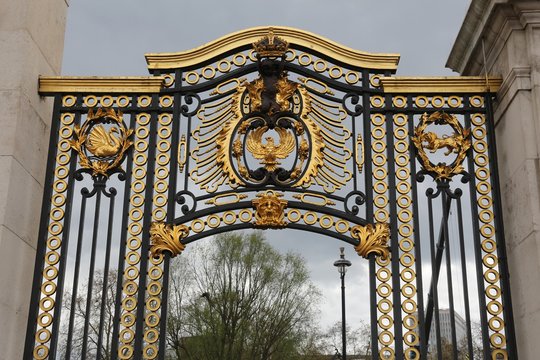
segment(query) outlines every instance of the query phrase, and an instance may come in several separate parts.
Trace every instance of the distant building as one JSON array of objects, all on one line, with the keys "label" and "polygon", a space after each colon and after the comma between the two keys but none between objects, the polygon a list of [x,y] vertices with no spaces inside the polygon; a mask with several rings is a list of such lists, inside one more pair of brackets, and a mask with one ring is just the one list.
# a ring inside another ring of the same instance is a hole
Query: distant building
[{"label": "distant building", "polygon": [[[452,342],[451,312],[450,309],[439,309],[440,335],[441,339],[451,344]],[[462,339],[466,337],[466,325],[465,321],[459,314],[454,312],[455,329],[456,333],[456,339],[458,345]],[[435,319],[435,314],[434,314],[431,326],[429,341],[429,348],[436,346],[436,335],[437,333]]]}]

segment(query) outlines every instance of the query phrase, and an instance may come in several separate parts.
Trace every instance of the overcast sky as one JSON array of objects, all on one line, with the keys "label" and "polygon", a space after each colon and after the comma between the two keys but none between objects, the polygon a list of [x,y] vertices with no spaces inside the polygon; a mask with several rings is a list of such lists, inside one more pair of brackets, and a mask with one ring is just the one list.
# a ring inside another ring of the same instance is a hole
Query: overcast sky
[{"label": "overcast sky", "polygon": [[[309,31],[356,49],[371,52],[401,53],[401,59],[397,75],[457,75],[444,67],[447,58],[469,4],[469,0],[345,0],[328,1],[316,0],[229,1],[191,0],[95,0],[91,1],[70,0],[62,75],[148,75],[144,54],[150,52],[175,52],[199,46],[231,32],[254,26],[271,25],[289,26]],[[325,237],[293,231],[268,231],[267,236],[281,249],[291,249],[300,253],[307,259],[314,279],[325,294],[321,320],[325,326],[340,318],[339,277],[332,263],[338,256],[338,247],[347,244]],[[360,319],[367,319],[369,312],[367,285],[367,262],[357,256],[351,246],[346,246],[346,257],[354,262],[347,276],[348,318],[352,326]]]}]

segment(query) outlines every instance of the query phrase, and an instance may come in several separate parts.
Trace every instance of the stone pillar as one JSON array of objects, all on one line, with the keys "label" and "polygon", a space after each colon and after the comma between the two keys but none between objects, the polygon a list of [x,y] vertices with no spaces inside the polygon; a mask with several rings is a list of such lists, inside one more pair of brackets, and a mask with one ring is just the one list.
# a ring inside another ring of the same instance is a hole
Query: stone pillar
[{"label": "stone pillar", "polygon": [[503,83],[498,93],[495,108],[496,134],[508,260],[518,351],[520,359],[537,359],[540,353],[538,335],[540,328],[540,173],[539,153],[540,143],[540,2],[520,0],[473,0],[449,57],[447,66],[463,75],[484,75],[484,54],[485,55],[488,74],[502,76]]},{"label": "stone pillar", "polygon": [[45,100],[38,95],[38,75],[59,75],[62,60],[67,0],[0,0],[0,175],[0,360],[22,359],[36,250],[39,219],[43,191],[52,105],[51,100]]}]

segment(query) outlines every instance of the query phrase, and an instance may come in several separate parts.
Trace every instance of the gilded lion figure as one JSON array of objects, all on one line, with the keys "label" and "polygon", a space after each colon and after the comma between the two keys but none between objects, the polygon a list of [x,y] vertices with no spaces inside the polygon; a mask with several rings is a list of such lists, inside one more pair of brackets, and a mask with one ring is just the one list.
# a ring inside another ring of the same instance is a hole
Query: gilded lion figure
[{"label": "gilded lion figure", "polygon": [[[447,156],[452,153],[459,153],[461,144],[463,143],[468,134],[467,133],[463,135],[455,133],[451,136],[447,135],[443,135],[441,139],[434,132],[428,132],[421,135],[421,140],[423,144],[427,144],[423,147],[433,153],[440,149],[446,148],[447,150],[444,155]],[[467,130],[464,131],[467,132]]]}]

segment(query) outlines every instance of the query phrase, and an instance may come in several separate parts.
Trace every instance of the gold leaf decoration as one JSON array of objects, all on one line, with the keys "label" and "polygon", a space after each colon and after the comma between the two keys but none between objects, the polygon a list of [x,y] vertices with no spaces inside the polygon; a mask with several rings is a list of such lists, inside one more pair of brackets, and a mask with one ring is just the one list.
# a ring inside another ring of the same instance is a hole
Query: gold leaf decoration
[{"label": "gold leaf decoration", "polygon": [[[471,145],[470,134],[470,130],[463,128],[455,116],[439,111],[431,114],[423,113],[419,124],[416,128],[412,140],[418,151],[418,156],[422,164],[423,168],[437,180],[450,180],[453,176],[464,172],[463,162]],[[445,163],[433,164],[429,159],[426,150],[433,153],[441,149],[446,149],[445,157],[453,153],[457,154],[456,159],[449,165]],[[433,123],[450,125],[454,132],[453,136],[444,135],[440,137],[436,134],[432,132],[426,132],[426,127]]]},{"label": "gold leaf decoration", "polygon": [[371,224],[368,224],[364,226],[360,225],[354,226],[350,231],[353,238],[359,240],[359,244],[355,246],[356,253],[361,256],[367,259],[372,254],[379,256],[383,259],[387,259],[390,253],[388,241],[390,237],[390,231],[388,223],[376,223],[375,225]]},{"label": "gold leaf decoration", "polygon": [[[125,153],[132,144],[132,141],[128,139],[134,131],[126,127],[123,121],[123,115],[120,110],[116,111],[111,108],[98,108],[97,111],[90,109],[87,115],[87,119],[81,127],[77,125],[74,128],[74,136],[69,142],[71,148],[77,152],[79,156],[79,163],[82,168],[90,170],[93,176],[103,176],[108,177],[111,171],[119,167],[124,158]],[[103,124],[113,123],[107,132]]]},{"label": "gold leaf decoration", "polygon": [[288,202],[280,198],[284,195],[270,190],[265,192],[257,195],[257,199],[252,200],[252,203],[256,211],[255,216],[255,221],[254,225],[259,228],[284,228],[287,224],[284,218],[284,210],[288,204]]},{"label": "gold leaf decoration", "polygon": [[166,224],[162,222],[152,222],[150,229],[150,234],[151,246],[150,251],[153,257],[158,257],[165,252],[169,252],[172,258],[182,253],[186,246],[180,241],[189,235],[189,228],[184,225],[176,225]]}]

